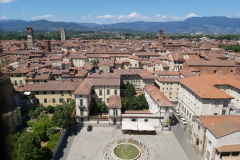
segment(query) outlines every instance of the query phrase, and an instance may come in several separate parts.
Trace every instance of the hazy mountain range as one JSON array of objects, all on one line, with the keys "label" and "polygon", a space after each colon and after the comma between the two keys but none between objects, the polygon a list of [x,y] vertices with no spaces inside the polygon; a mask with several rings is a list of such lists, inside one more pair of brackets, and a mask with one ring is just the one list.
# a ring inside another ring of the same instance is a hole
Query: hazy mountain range
[{"label": "hazy mountain range", "polygon": [[102,30],[109,30],[113,31],[117,29],[123,29],[139,31],[143,31],[158,32],[159,28],[165,31],[165,33],[194,33],[198,32],[209,33],[221,33],[236,34],[240,34],[240,18],[231,18],[219,16],[220,17],[195,17],[189,18],[183,21],[159,22],[144,22],[140,21],[134,22],[126,22],[104,25],[93,23],[80,23],[70,22],[72,23],[64,22],[55,22],[44,20],[33,21],[15,20],[0,20],[0,29],[10,31],[25,31],[25,27],[29,26],[33,27],[33,30],[44,30],[55,31],[60,30],[61,27],[67,30],[82,31],[93,30],[97,31]]}]

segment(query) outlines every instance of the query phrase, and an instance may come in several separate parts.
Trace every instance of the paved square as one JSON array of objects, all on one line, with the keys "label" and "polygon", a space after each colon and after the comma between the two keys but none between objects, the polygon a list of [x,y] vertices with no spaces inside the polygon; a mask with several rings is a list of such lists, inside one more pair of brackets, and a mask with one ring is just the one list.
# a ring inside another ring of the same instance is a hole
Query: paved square
[{"label": "paved square", "polygon": [[[184,160],[188,160],[186,155],[175,136],[172,132],[161,132],[157,131],[157,135],[127,135],[122,133],[121,129],[117,129],[113,127],[93,127],[93,131],[87,133],[87,129],[85,126],[75,137],[72,142],[72,143],[67,146],[67,148],[71,147],[69,151],[66,155],[67,160],[103,160],[103,150],[106,145],[111,141],[121,138],[132,138],[138,140],[142,142],[149,148],[152,160],[177,160],[175,159]],[[61,158],[65,160],[65,157]]]}]

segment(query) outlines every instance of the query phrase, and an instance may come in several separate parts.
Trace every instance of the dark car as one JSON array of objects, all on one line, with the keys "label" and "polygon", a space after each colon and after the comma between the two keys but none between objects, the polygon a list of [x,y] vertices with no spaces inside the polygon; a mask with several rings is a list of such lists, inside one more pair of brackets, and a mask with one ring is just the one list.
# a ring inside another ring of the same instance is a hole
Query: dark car
[{"label": "dark car", "polygon": [[88,125],[87,130],[88,131],[92,131],[92,125]]}]

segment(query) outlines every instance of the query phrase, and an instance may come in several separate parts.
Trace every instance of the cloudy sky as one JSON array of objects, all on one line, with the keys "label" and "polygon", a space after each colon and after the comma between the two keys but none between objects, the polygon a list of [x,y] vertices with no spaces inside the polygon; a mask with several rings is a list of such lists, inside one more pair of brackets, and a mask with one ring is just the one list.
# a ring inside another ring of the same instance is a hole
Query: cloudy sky
[{"label": "cloudy sky", "polygon": [[107,24],[121,22],[148,21],[158,22],[175,21],[181,21],[191,17],[214,16],[225,16],[235,18],[240,18],[240,0],[166,0],[94,0],[0,0],[0,19],[21,19],[30,21],[44,19],[54,21],[77,22],[85,22],[103,24]]}]

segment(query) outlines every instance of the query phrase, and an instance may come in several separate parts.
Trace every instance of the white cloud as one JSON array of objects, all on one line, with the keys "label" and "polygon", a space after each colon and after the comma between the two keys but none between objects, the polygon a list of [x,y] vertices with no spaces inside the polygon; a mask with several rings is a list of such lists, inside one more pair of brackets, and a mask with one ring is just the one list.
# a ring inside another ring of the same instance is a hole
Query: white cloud
[{"label": "white cloud", "polygon": [[91,17],[91,15],[86,16],[89,17]]},{"label": "white cloud", "polygon": [[23,16],[25,12],[26,11],[22,11],[21,16]]},{"label": "white cloud", "polygon": [[43,19],[54,18],[56,16],[54,15],[44,15],[46,16],[42,16],[32,17],[32,19]]},{"label": "white cloud", "polygon": [[184,17],[188,18],[193,17],[197,17],[199,16],[194,13],[192,13],[190,14]]},{"label": "white cloud", "polygon": [[87,17],[85,16],[81,17],[84,19]]},{"label": "white cloud", "polygon": [[235,16],[240,16],[240,13],[239,13]]},{"label": "white cloud", "polygon": [[156,17],[161,17],[160,13],[159,15],[154,16]]},{"label": "white cloud", "polygon": [[9,3],[14,1],[16,0],[0,0],[0,3]]},{"label": "white cloud", "polygon": [[0,16],[0,20],[7,19],[9,19],[5,16]]},{"label": "white cloud", "polygon": [[213,9],[215,11],[218,9]]}]

